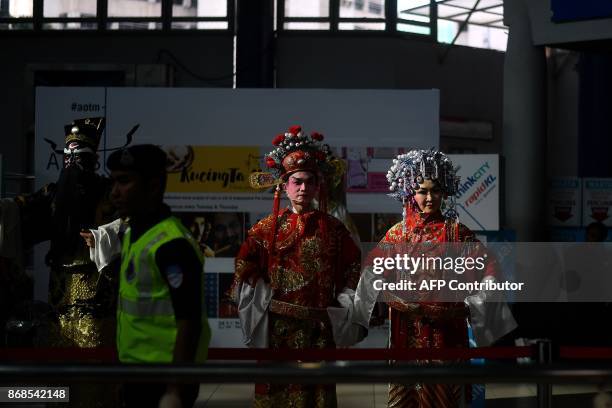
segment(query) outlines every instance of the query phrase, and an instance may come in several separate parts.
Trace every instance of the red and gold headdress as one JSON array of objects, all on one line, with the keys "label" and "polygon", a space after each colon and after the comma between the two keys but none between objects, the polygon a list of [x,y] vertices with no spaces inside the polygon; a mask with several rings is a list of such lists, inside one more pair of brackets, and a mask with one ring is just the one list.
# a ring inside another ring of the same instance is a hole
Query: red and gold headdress
[{"label": "red and gold headdress", "polygon": [[324,136],[316,131],[307,136],[300,126],[292,126],[287,131],[276,136],[271,143],[276,147],[265,156],[264,160],[269,172],[256,172],[251,174],[250,179],[251,186],[257,189],[268,188],[284,183],[290,174],[300,171],[310,171],[323,181],[335,172],[337,167],[334,163],[335,158],[332,154],[330,147],[322,143]]},{"label": "red and gold headdress", "polygon": [[272,170],[276,177],[285,179],[290,174],[299,171],[309,171],[318,175],[321,173],[327,173],[327,166],[328,156],[331,154],[329,146],[321,143],[325,139],[323,135],[317,132],[313,132],[309,135],[302,131],[301,126],[292,126],[287,131],[276,136],[272,142],[275,148],[266,155],[265,159],[267,167]]}]

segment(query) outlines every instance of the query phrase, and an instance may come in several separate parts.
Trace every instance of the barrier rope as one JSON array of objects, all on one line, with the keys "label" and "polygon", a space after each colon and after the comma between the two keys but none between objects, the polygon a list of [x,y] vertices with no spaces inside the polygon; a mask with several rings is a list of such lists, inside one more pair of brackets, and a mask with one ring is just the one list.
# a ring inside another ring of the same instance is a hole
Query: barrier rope
[{"label": "barrier rope", "polygon": [[[535,357],[535,351],[534,347],[498,347],[429,349],[421,348],[397,349],[298,349],[273,349],[221,348],[210,348],[208,354],[208,360],[242,360],[265,361],[374,361],[396,360],[400,361],[419,360],[466,360],[479,358],[494,359],[513,359],[521,357]],[[112,348],[6,348],[0,350],[0,361],[90,361],[111,362],[116,361],[116,351]]]},{"label": "barrier rope", "polygon": [[[519,347],[448,348],[437,349],[423,348],[389,349],[360,348],[354,349],[274,349],[226,348],[210,348],[208,354],[208,360],[297,361],[376,361],[395,360],[399,361],[422,360],[466,360],[482,358],[495,360],[523,358],[536,358],[536,350],[530,346]],[[0,361],[7,362],[39,362],[44,361],[49,362],[68,361],[117,362],[116,349],[108,347],[105,348],[0,348]],[[561,346],[558,355],[561,360],[589,359],[594,360],[612,360],[612,347],[575,347]]]},{"label": "barrier rope", "polygon": [[573,347],[563,346],[559,348],[559,357],[562,359],[586,359],[607,360],[612,359],[612,348],[608,347]]}]

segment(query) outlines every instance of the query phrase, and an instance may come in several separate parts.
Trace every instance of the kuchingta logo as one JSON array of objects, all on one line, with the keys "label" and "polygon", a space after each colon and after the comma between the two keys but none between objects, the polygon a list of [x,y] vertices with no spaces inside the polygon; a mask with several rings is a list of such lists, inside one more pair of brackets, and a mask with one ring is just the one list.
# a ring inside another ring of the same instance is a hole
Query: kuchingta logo
[{"label": "kuchingta logo", "polygon": [[255,171],[260,171],[259,161],[253,161],[252,158],[259,156],[259,147],[205,146],[162,146],[168,157],[168,175],[167,192],[252,192],[248,180],[249,174]]}]

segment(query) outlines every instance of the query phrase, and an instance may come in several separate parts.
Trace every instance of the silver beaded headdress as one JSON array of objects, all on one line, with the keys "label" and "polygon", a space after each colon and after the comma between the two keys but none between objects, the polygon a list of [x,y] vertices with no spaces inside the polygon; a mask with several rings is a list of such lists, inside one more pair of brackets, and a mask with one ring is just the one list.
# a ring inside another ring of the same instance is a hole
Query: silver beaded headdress
[{"label": "silver beaded headdress", "polygon": [[407,153],[397,156],[387,174],[387,179],[389,183],[390,196],[405,204],[408,203],[414,206],[414,195],[420,184],[426,179],[437,181],[447,199],[445,215],[449,217],[457,218],[457,214],[455,208],[455,196],[458,190],[459,178],[456,174],[456,170],[448,156],[443,153],[432,148],[429,150],[412,150]]}]

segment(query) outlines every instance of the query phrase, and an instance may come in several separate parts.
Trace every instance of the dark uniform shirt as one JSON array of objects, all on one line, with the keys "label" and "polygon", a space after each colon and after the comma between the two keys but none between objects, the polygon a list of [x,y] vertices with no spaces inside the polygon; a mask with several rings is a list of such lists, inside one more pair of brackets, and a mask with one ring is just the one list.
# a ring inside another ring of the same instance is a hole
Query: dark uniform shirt
[{"label": "dark uniform shirt", "polygon": [[[156,254],[156,263],[169,288],[176,320],[188,319],[201,320],[201,314],[203,265],[196,253],[193,246],[185,239],[175,239],[160,246]],[[130,239],[133,243],[139,238],[150,228],[171,215],[170,209],[165,205],[162,213],[143,219],[135,220],[131,225]]]}]

